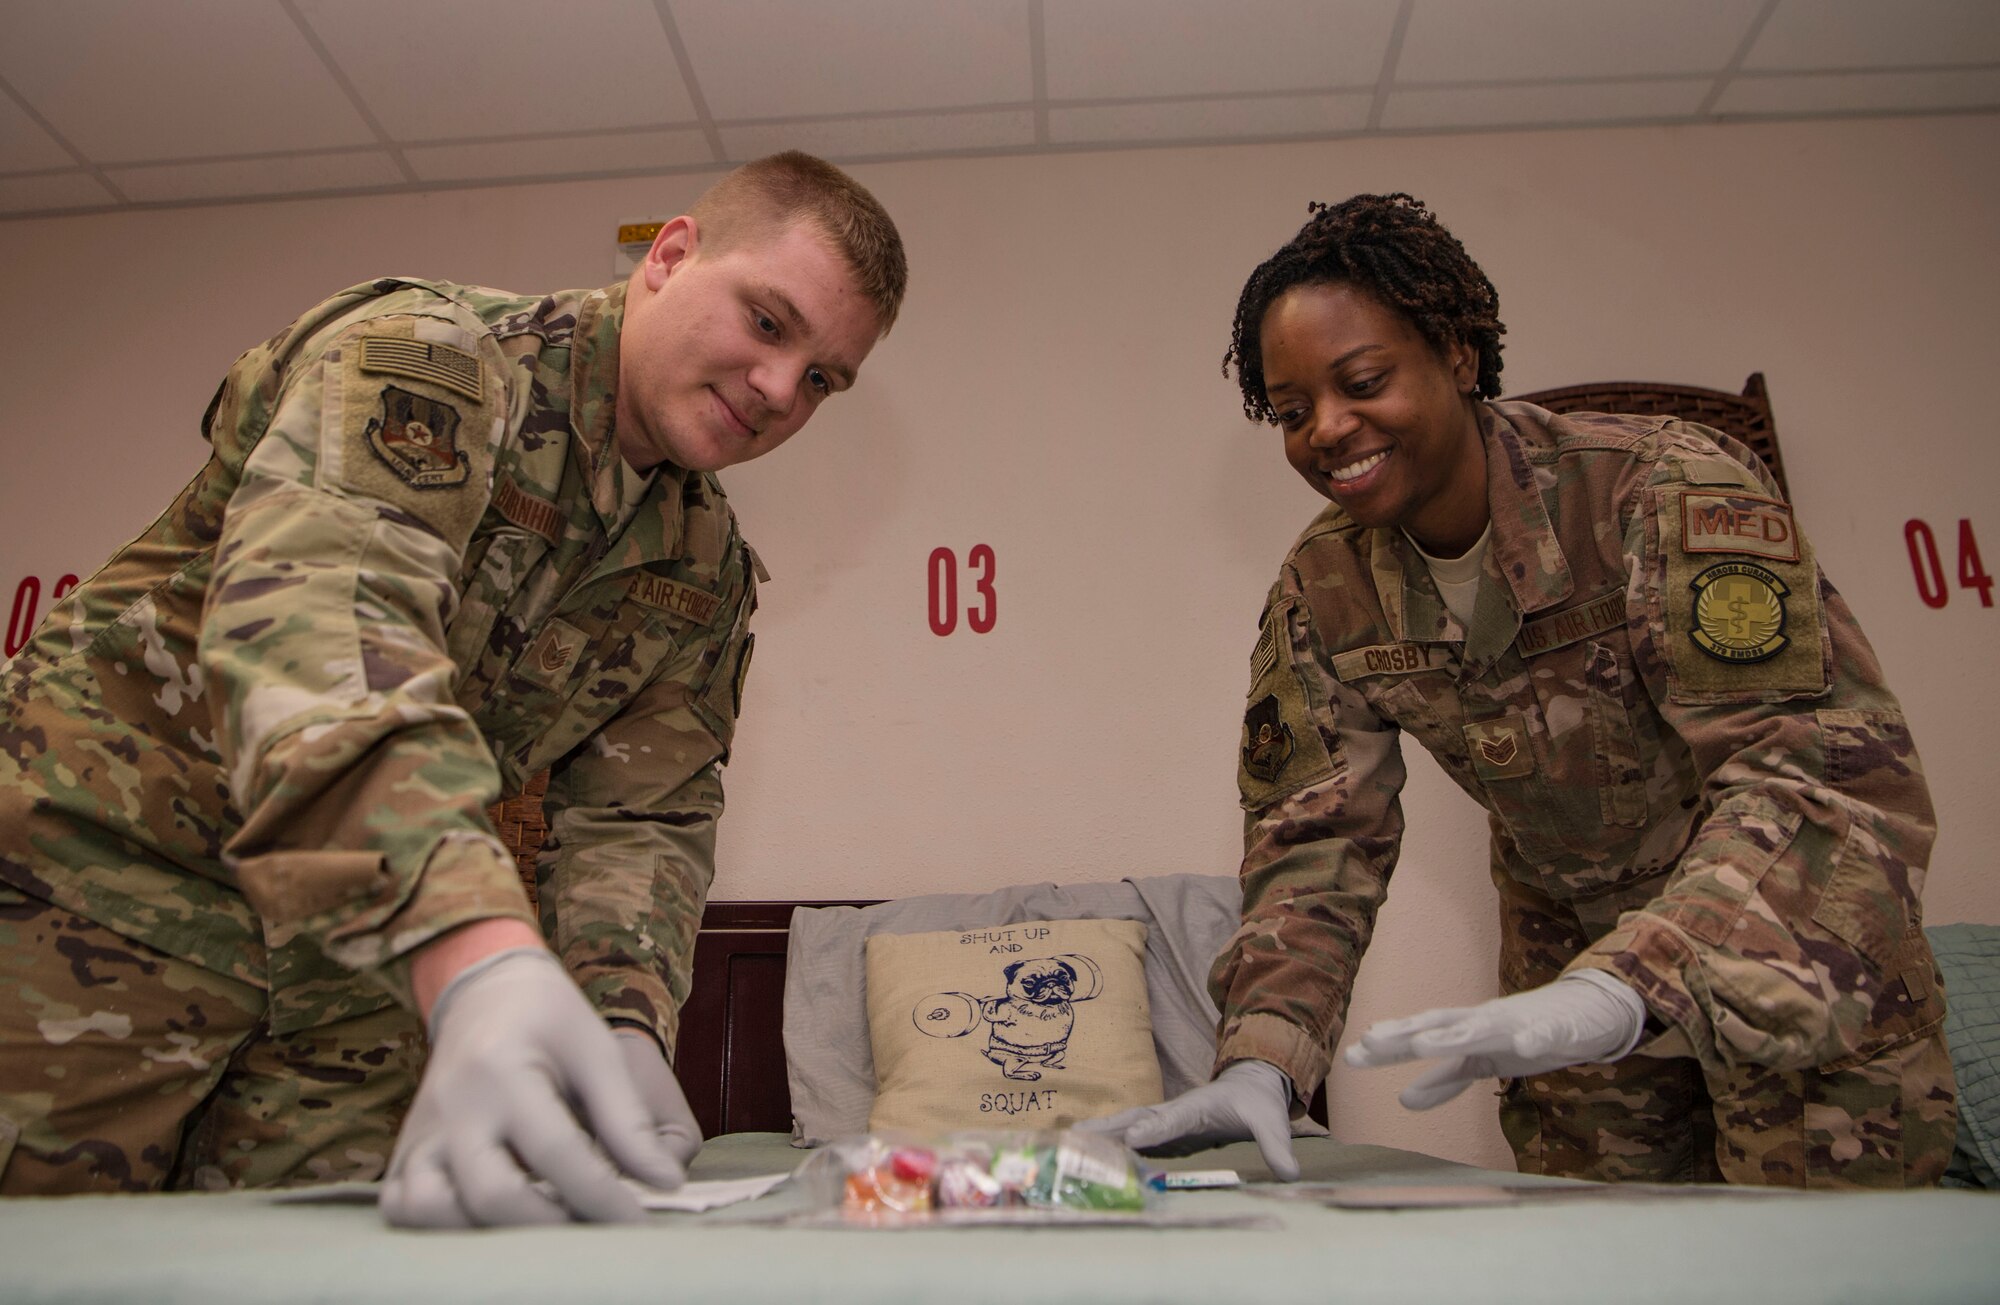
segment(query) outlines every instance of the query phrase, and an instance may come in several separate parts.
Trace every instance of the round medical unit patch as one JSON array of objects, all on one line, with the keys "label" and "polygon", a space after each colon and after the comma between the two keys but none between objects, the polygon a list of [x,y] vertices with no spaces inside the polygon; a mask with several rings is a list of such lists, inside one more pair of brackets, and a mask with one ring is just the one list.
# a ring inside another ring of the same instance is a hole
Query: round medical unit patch
[{"label": "round medical unit patch", "polygon": [[1752,563],[1732,562],[1708,567],[1689,582],[1696,595],[1693,609],[1694,627],[1689,633],[1690,640],[1713,658],[1732,663],[1755,663],[1773,657],[1787,645],[1785,597],[1790,590],[1774,572]]}]

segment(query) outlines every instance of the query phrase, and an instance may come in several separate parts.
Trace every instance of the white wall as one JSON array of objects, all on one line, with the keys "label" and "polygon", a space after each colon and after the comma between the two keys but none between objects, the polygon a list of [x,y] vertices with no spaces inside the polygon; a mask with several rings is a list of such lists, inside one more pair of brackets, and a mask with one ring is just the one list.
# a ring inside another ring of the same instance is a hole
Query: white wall
[{"label": "white wall", "polygon": [[[775,458],[725,474],[735,505],[770,568],[715,897],[875,896],[1172,871],[1233,872],[1239,849],[1233,760],[1255,617],[1287,544],[1320,503],[1284,466],[1275,434],[1246,424],[1218,365],[1241,280],[1304,220],[1306,200],[1398,188],[1426,198],[1501,287],[1511,390],[1604,379],[1661,379],[1735,390],[1754,368],[1768,375],[1800,517],[1870,633],[1915,724],[1942,815],[1928,918],[2000,921],[1989,849],[2000,841],[2000,808],[1986,794],[2000,701],[1988,675],[2000,614],[1956,586],[1957,521],[1968,518],[2000,568],[1995,449],[1984,371],[2000,277],[1992,236],[2000,117],[1515,134],[883,164],[856,168],[900,222],[915,272],[903,319],[847,395]],[[0,226],[9,382],[0,396],[0,612],[22,577],[85,573],[153,516],[204,455],[197,418],[231,358],[328,292],[382,272],[404,272],[533,290],[608,281],[615,223],[683,208],[708,178],[680,177],[19,222]],[[1413,758],[1406,855],[1354,1003],[1357,1022],[1492,994],[1494,931],[1480,815],[1421,754]],[[1485,1096],[1412,1117],[1392,1100],[1406,1073],[1338,1071],[1331,1088],[1337,1133],[1502,1166],[1508,1162]],[[926,558],[984,543],[995,549],[999,606],[994,631],[934,636],[927,625]],[[1902,532],[1912,516],[1932,523],[1953,588],[1942,611],[1919,602]]]}]

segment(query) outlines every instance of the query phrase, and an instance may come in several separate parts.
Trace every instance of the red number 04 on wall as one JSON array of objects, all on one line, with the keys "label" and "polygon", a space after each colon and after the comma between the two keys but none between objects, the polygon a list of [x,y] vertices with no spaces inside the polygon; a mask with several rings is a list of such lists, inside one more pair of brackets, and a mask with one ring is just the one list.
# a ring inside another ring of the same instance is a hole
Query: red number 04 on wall
[{"label": "red number 04 on wall", "polygon": [[[1944,608],[1949,600],[1945,570],[1935,535],[1926,520],[1914,518],[1905,523],[1905,535],[1920,599],[1931,608]],[[1958,526],[1956,567],[1959,587],[1978,592],[1982,606],[1994,607],[1993,590],[1994,580],[1984,568],[1970,519],[1961,519]]]},{"label": "red number 04 on wall", "polygon": [[[951,549],[939,546],[930,553],[928,565],[928,617],[931,631],[938,636],[950,635],[956,629],[959,615],[958,562]],[[996,561],[994,551],[988,544],[977,544],[966,554],[966,569],[971,592],[965,611],[966,623],[974,633],[983,634],[993,630],[997,615],[997,594],[995,588]]]}]

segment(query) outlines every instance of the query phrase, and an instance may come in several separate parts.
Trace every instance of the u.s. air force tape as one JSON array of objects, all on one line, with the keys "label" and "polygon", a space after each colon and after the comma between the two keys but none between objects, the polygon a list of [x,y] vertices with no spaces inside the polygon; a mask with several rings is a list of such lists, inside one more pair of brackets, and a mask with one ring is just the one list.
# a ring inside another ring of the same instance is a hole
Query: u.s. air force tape
[{"label": "u.s. air force tape", "polygon": [[1525,623],[1516,639],[1515,647],[1523,658],[1573,644],[1624,624],[1627,618],[1623,588]]},{"label": "u.s. air force tape", "polygon": [[685,582],[647,572],[641,572],[633,578],[627,593],[630,599],[668,615],[706,625],[712,621],[720,604],[719,596]]}]

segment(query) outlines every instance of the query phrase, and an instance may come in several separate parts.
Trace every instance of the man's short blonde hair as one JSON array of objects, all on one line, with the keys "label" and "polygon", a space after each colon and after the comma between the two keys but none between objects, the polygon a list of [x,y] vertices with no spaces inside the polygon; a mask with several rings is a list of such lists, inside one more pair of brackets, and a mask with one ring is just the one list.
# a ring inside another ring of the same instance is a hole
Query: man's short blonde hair
[{"label": "man's short blonde hair", "polygon": [[834,165],[799,151],[786,151],[750,162],[731,171],[699,198],[689,212],[711,249],[728,249],[754,237],[781,229],[800,219],[810,219],[844,256],[860,287],[874,304],[884,335],[895,321],[907,284],[907,264],[900,235],[885,209],[864,187]]}]

